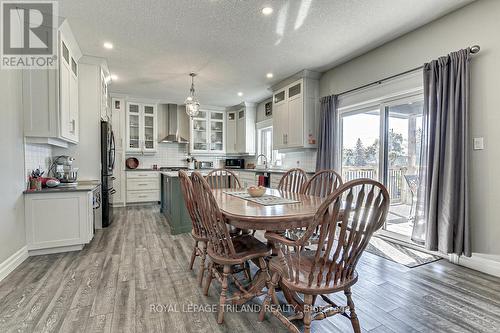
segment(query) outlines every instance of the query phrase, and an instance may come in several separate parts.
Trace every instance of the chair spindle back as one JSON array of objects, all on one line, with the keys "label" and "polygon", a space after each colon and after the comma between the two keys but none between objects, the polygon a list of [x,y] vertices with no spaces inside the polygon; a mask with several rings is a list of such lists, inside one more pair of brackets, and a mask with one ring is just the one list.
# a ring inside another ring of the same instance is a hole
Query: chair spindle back
[{"label": "chair spindle back", "polygon": [[292,168],[285,173],[282,177],[280,181],[277,190],[284,191],[296,193],[301,193],[304,185],[307,181],[307,176],[304,170],[297,168]]},{"label": "chair spindle back", "polygon": [[185,204],[188,212],[190,216],[192,222],[192,226],[194,234],[199,237],[206,237],[206,231],[202,223],[194,195],[193,190],[193,186],[191,181],[188,175],[185,171],[179,170],[179,176],[180,182]]},{"label": "chair spindle back", "polygon": [[326,197],[336,190],[340,186],[343,184],[341,176],[337,172],[333,170],[323,170],[315,173],[311,179],[304,185],[303,193],[309,195],[321,197]]},{"label": "chair spindle back", "polygon": [[207,174],[206,179],[211,189],[218,189],[222,188],[235,189],[241,188],[241,184],[239,179],[237,175],[233,171],[226,169],[215,169]]},{"label": "chair spindle back", "polygon": [[[312,288],[333,287],[351,281],[358,261],[374,232],[381,228],[386,218],[389,207],[389,195],[387,190],[381,183],[368,179],[357,179],[344,184],[328,196],[315,215],[313,222],[307,229],[302,238],[295,242],[296,246],[281,246],[288,268],[288,275],[287,279],[293,283],[298,284],[301,261],[300,256],[308,254],[313,257],[312,266],[306,278],[308,286]],[[317,250],[305,250],[308,240],[319,225],[321,225]]]},{"label": "chair spindle back", "polygon": [[192,172],[191,180],[193,185],[194,195],[198,208],[202,223],[207,233],[208,243],[209,248],[213,253],[222,257],[229,258],[235,254],[234,246],[224,218],[218,206],[211,189],[208,183],[201,174],[197,172]]}]

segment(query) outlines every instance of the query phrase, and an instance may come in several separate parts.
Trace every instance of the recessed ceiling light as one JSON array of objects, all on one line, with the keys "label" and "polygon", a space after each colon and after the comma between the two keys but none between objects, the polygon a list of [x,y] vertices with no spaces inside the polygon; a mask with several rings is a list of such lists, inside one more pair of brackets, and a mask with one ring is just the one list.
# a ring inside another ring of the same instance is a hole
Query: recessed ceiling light
[{"label": "recessed ceiling light", "polygon": [[242,95],[243,97],[243,92],[238,92],[237,95],[241,97]]},{"label": "recessed ceiling light", "polygon": [[262,14],[266,15],[267,16],[272,14],[273,12],[273,8],[269,7],[264,7],[262,10]]},{"label": "recessed ceiling light", "polygon": [[111,74],[110,76],[112,81],[117,81],[118,80],[118,76],[114,74]]},{"label": "recessed ceiling light", "polygon": [[267,72],[266,77],[270,79],[271,78],[273,78],[273,73],[268,73]]},{"label": "recessed ceiling light", "polygon": [[103,44],[104,48],[109,49],[113,49],[113,44],[109,42],[106,42]]}]

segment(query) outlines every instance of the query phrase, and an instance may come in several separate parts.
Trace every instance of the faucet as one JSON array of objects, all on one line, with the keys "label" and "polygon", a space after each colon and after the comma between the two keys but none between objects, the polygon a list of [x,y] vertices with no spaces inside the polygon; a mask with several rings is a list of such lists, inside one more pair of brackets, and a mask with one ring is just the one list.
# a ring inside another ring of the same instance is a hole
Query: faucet
[{"label": "faucet", "polygon": [[261,156],[262,157],[265,159],[264,162],[265,169],[267,170],[268,167],[267,164],[268,163],[267,158],[264,154],[261,154],[257,156],[256,161],[258,165],[258,160]]}]

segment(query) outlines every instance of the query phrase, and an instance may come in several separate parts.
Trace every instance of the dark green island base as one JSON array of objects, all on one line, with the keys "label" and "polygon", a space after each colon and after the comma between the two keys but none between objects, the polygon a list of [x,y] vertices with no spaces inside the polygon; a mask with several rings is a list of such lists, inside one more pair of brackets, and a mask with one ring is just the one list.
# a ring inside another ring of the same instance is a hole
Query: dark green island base
[{"label": "dark green island base", "polygon": [[161,207],[160,209],[162,213],[166,217],[171,229],[171,234],[174,235],[191,232],[192,226],[190,217],[185,205],[180,183],[179,176],[171,177],[161,173]]}]

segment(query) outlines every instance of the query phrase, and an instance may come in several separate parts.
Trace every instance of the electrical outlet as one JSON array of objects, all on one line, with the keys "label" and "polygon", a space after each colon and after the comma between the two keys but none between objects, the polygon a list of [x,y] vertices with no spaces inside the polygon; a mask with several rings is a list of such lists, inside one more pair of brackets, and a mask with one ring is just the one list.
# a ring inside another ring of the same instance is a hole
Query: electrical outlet
[{"label": "electrical outlet", "polygon": [[476,150],[483,150],[484,148],[484,139],[483,137],[479,137],[477,138],[473,138],[473,149]]}]

